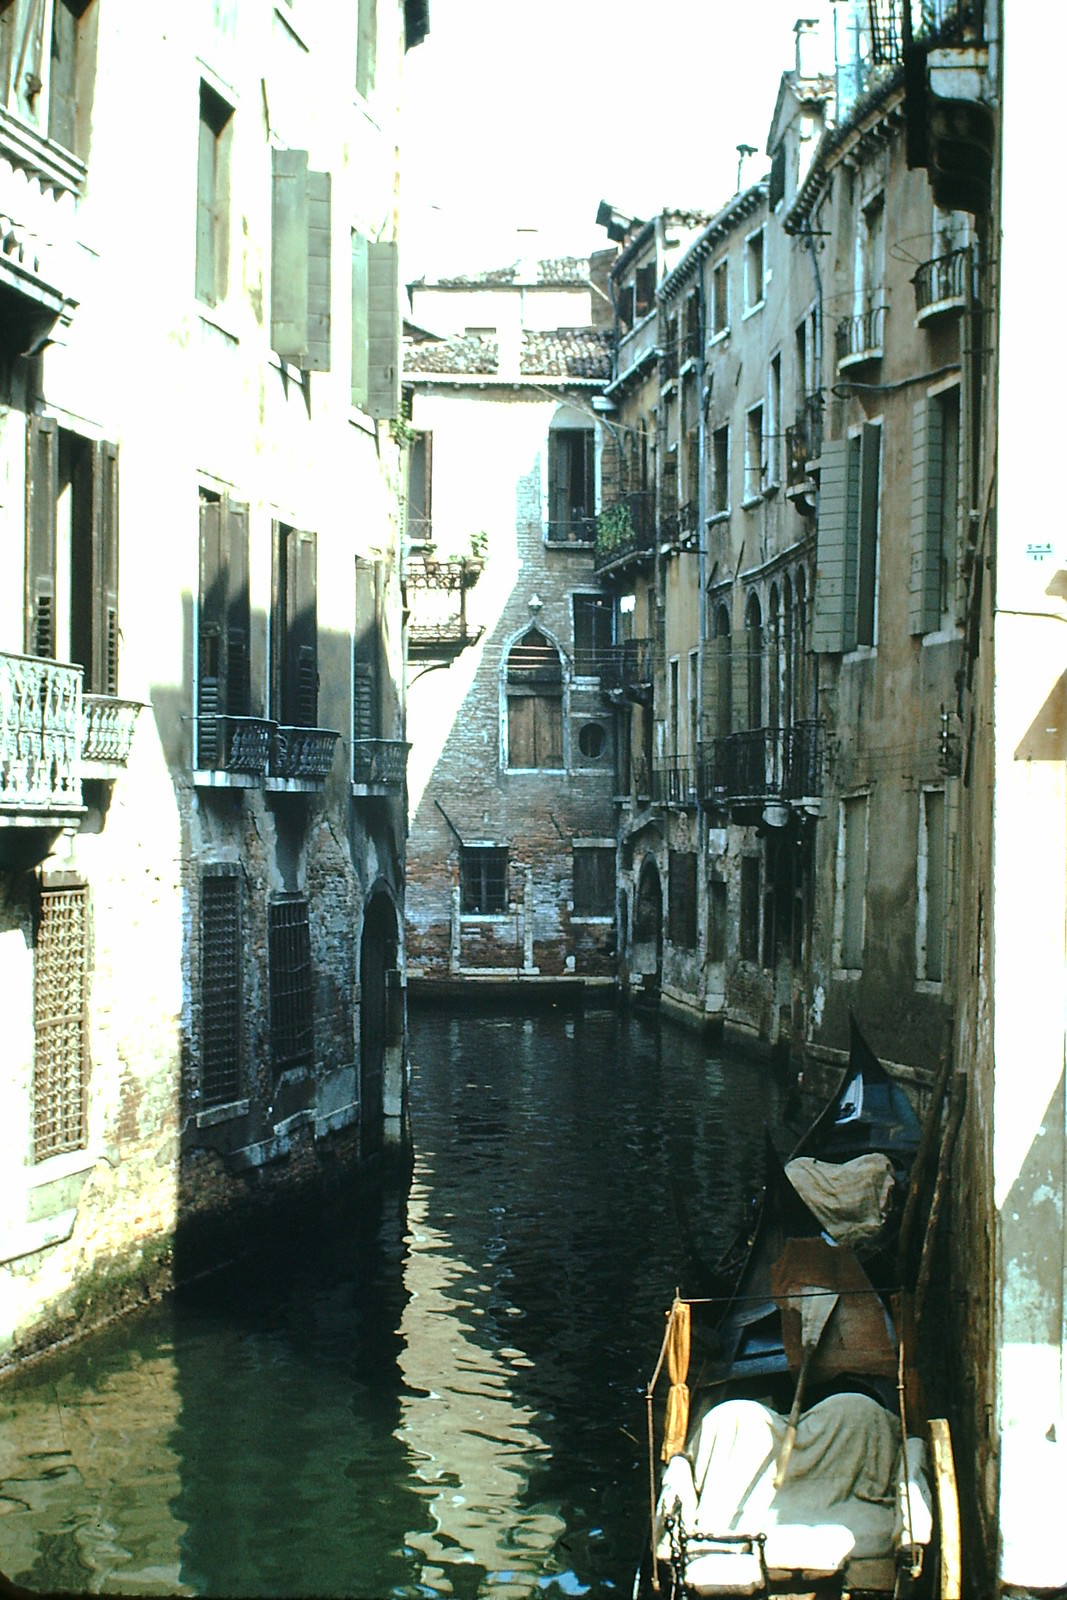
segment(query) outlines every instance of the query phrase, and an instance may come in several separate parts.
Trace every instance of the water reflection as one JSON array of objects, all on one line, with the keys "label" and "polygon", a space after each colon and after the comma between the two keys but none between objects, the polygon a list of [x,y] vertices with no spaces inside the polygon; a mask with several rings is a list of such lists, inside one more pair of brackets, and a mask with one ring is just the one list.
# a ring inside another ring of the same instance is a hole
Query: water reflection
[{"label": "water reflection", "polygon": [[410,1190],[334,1217],[318,1239],[274,1237],[267,1258],[228,1271],[0,1387],[0,1570],[30,1588],[85,1593],[507,1597],[627,1592],[642,1537],[647,1491],[642,1392],[673,1286],[686,1272],[678,1205],[709,1252],[730,1233],[759,1169],[763,1121],[777,1122],[778,1086],[768,1069],[709,1051],[697,1038],[603,1013],[531,1018],[415,1015],[412,1042],[417,1160]]}]

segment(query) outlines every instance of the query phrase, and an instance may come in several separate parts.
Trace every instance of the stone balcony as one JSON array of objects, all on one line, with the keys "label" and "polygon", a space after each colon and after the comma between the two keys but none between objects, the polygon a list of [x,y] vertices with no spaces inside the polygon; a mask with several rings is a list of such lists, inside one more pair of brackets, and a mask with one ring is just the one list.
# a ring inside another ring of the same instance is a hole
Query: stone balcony
[{"label": "stone balcony", "polygon": [[275,724],[272,733],[269,772],[264,785],[270,790],[315,791],[322,789],[332,766],[335,750],[340,734],[333,730],[291,725]]},{"label": "stone balcony", "polygon": [[109,780],[116,777],[127,767],[138,716],[143,703],[109,696],[83,695],[82,776],[86,778]]},{"label": "stone balcony", "polygon": [[54,831],[76,825],[84,812],[81,787],[84,728],[82,701],[82,668],[45,659],[0,653],[0,828],[20,827]]},{"label": "stone balcony", "polygon": [[270,765],[272,738],[277,724],[263,718],[212,713],[200,715],[196,720],[196,769],[193,780],[198,787],[250,788],[263,786]]},{"label": "stone balcony", "polygon": [[359,797],[386,796],[402,796],[404,787],[409,744],[403,741],[380,739],[355,739],[352,748],[352,795]]}]

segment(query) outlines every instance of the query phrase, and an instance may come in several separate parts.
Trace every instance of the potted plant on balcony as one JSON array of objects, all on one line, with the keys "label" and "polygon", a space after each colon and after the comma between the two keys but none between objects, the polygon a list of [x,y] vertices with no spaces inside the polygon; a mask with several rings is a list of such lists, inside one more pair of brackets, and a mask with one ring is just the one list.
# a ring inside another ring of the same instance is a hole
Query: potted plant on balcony
[{"label": "potted plant on balcony", "polygon": [[602,510],[597,519],[596,546],[598,551],[607,554],[628,544],[634,538],[634,528],[629,506],[624,503],[618,503]]}]

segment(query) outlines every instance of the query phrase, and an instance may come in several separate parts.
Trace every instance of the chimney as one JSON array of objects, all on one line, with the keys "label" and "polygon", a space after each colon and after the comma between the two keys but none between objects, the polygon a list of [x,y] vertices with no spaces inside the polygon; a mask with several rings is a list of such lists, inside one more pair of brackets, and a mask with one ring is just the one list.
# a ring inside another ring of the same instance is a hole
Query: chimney
[{"label": "chimney", "polygon": [[795,43],[795,72],[798,79],[813,79],[819,75],[817,58],[818,46],[818,20],[811,18],[800,18],[794,23]]}]

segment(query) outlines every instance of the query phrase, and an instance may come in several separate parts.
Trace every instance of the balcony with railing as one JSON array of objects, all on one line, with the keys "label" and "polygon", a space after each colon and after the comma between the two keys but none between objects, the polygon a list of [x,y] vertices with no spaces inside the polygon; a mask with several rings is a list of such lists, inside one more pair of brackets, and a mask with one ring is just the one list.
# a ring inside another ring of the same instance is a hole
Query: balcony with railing
[{"label": "balcony with railing", "polygon": [[653,643],[647,639],[632,639],[618,642],[598,657],[598,668],[602,691],[615,700],[646,704],[651,704],[654,664]]},{"label": "balcony with railing", "polygon": [[839,319],[835,332],[835,351],[837,367],[839,371],[881,360],[884,348],[885,319],[888,308],[885,304],[875,304],[854,315]]},{"label": "balcony with railing", "polygon": [[744,730],[714,738],[701,763],[699,787],[701,800],[706,804],[735,805],[775,800],[800,802],[818,797],[822,791],[822,724],[810,719],[785,728],[764,727]]},{"label": "balcony with railing", "polygon": [[354,796],[402,796],[404,788],[409,744],[403,741],[380,739],[355,739],[352,746],[352,792]]},{"label": "balcony with railing", "polygon": [[562,518],[549,519],[546,526],[546,542],[551,546],[572,545],[576,544],[589,545],[596,543],[597,517],[588,514],[585,506],[570,507],[568,514]]},{"label": "balcony with railing", "polygon": [[193,782],[200,787],[258,787],[263,785],[270,767],[272,740],[277,726],[273,721],[257,717],[210,713],[196,717],[196,769]]},{"label": "balcony with railing", "polygon": [[690,808],[696,808],[698,801],[698,768],[695,758],[676,757],[654,760],[652,774],[652,796],[654,804]]},{"label": "balcony with railing", "polygon": [[644,490],[625,494],[602,510],[596,524],[594,567],[598,575],[620,570],[631,564],[649,560],[655,552],[655,491]]},{"label": "balcony with railing", "polygon": [[83,741],[82,668],[41,658],[0,653],[0,825],[56,829],[74,824],[83,813],[81,785],[81,758]]},{"label": "balcony with railing", "polygon": [[963,310],[966,302],[971,262],[970,247],[963,246],[922,263],[913,276],[916,305],[916,321],[921,324],[943,317],[956,316]]},{"label": "balcony with railing", "polygon": [[808,464],[817,458],[821,447],[822,399],[820,394],[814,393],[805,397],[803,405],[794,422],[786,427],[786,492],[803,492],[811,486],[812,478]]},{"label": "balcony with railing", "polygon": [[473,631],[469,628],[466,613],[466,597],[483,570],[484,561],[473,557],[458,557],[441,560],[423,555],[411,555],[405,564],[405,583],[409,613],[408,617],[407,644],[409,659],[451,660],[480,637],[481,629]]},{"label": "balcony with railing", "polygon": [[266,789],[306,791],[322,789],[331,768],[336,745],[340,736],[337,731],[322,728],[276,724],[272,728],[269,769],[265,782]]},{"label": "balcony with railing", "polygon": [[84,778],[111,780],[127,767],[138,716],[143,705],[139,702],[102,695],[83,695],[83,718],[82,769]]}]

